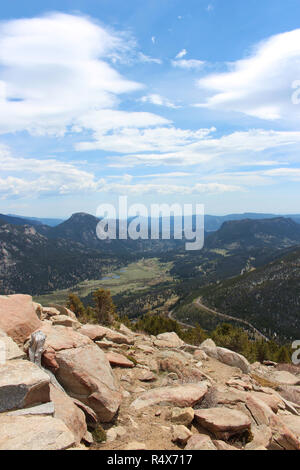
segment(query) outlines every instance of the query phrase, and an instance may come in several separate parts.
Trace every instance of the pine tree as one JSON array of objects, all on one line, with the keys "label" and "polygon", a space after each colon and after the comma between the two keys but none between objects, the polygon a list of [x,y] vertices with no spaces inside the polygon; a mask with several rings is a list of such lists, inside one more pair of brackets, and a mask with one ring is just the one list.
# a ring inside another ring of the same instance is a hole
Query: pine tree
[{"label": "pine tree", "polygon": [[278,363],[289,363],[291,362],[291,358],[288,350],[286,346],[282,346],[279,350],[277,354],[277,358],[276,358]]},{"label": "pine tree", "polygon": [[109,325],[114,321],[115,315],[115,306],[112,300],[110,290],[98,289],[93,294],[94,307],[94,311],[98,321],[100,324]]},{"label": "pine tree", "polygon": [[84,306],[82,302],[79,297],[75,294],[74,293],[70,293],[68,297],[67,308],[74,312],[76,316],[76,317],[80,319],[82,319],[85,317],[86,311]]}]

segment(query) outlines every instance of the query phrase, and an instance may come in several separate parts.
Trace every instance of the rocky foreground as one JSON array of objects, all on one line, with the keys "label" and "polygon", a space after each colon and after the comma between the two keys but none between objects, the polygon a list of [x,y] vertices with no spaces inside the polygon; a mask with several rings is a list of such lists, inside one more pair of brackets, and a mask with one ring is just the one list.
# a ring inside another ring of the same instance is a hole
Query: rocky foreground
[{"label": "rocky foreground", "polygon": [[[198,347],[186,344],[174,333],[164,333],[156,337],[134,333],[122,324],[117,330],[98,325],[81,325],[71,310],[58,306],[42,307],[26,295],[0,296],[0,450],[26,450],[96,449],[135,450],[145,449],[180,450],[300,450],[300,371],[292,369],[293,373],[276,363],[250,365],[246,359],[237,353],[218,347],[209,339]],[[47,337],[42,351],[42,366],[29,360],[30,339],[35,331],[40,331]]]}]

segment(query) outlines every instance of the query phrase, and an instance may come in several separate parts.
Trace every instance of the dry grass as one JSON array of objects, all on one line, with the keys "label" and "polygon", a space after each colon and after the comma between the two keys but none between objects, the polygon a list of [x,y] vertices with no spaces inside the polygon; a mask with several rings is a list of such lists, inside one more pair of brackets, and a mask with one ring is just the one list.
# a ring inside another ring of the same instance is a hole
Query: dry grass
[{"label": "dry grass", "polygon": [[279,384],[278,382],[273,382],[263,377],[259,376],[255,374],[251,374],[251,376],[257,383],[263,387],[267,387],[271,388],[275,390],[278,388]]}]

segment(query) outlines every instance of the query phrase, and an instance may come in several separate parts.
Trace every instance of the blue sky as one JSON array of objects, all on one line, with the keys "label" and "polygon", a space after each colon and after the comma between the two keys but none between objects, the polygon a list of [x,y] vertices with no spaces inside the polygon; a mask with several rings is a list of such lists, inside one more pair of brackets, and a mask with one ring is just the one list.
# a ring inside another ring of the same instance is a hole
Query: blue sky
[{"label": "blue sky", "polygon": [[244,2],[237,0],[148,0],[22,1],[16,0],[0,7],[0,212],[37,216],[66,217],[77,211],[95,213],[98,205],[104,202],[116,203],[119,195],[128,195],[129,203],[205,203],[205,212],[217,214],[251,211],[281,213],[299,213],[300,149],[300,0],[251,0]]}]

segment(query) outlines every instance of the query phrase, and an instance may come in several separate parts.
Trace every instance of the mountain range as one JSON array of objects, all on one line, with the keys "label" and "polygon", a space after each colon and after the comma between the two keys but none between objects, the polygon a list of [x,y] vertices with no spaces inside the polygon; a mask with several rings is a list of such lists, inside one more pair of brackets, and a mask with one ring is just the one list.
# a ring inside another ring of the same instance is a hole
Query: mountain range
[{"label": "mountain range", "polygon": [[[158,256],[172,261],[175,277],[199,279],[199,275],[205,279],[214,280],[206,273],[211,273],[218,277],[224,272],[223,278],[239,274],[251,257],[253,267],[272,260],[282,251],[300,244],[300,225],[290,219],[284,218],[233,221],[225,222],[218,231],[206,234],[204,249],[198,252],[189,252],[184,250],[184,240],[165,240],[99,240],[96,235],[97,217],[83,213],[75,213],[66,221],[53,227],[39,223],[31,224],[25,219],[0,215],[0,244],[2,252],[2,274],[4,266],[11,270],[13,266],[24,266],[23,274],[35,258],[40,260],[40,270],[49,271],[61,264],[61,259],[69,259],[65,266],[65,271],[73,272],[74,259],[78,260],[77,272],[81,270],[86,279],[93,275],[97,275],[97,268],[86,270],[87,260],[93,258],[97,252],[96,261],[102,259],[110,265],[119,265],[146,256],[150,257]],[[33,291],[45,291],[56,287],[54,280],[46,282],[46,277],[40,276]],[[66,275],[66,279],[61,286],[70,285],[69,275]],[[29,279],[23,276],[27,292]],[[9,288],[8,275],[4,284]],[[58,268],[61,273],[64,269]],[[198,269],[201,263],[202,269]]]},{"label": "mountain range", "polygon": [[267,333],[271,337],[275,334],[288,339],[300,337],[300,253],[299,248],[275,261],[239,276],[203,288],[201,292],[202,300],[208,305],[223,313],[239,318],[245,319]]}]

